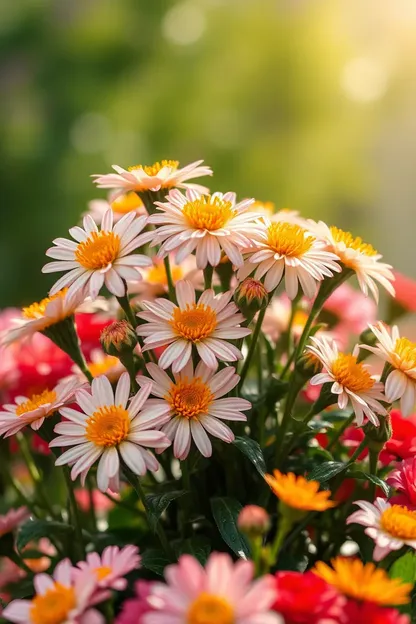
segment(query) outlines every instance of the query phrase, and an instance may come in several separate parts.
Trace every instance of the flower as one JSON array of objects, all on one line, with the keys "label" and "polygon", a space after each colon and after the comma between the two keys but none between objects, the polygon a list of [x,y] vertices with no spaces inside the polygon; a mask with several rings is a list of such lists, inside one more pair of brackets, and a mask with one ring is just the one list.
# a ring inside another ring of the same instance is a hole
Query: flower
[{"label": "flower", "polygon": [[150,590],[152,583],[148,581],[141,580],[136,582],[134,587],[135,591],[135,597],[127,600],[122,604],[122,609],[116,620],[116,624],[136,624],[142,621],[141,618],[144,614],[152,610],[146,599],[150,594]]},{"label": "flower", "polygon": [[[100,348],[94,349],[90,352],[90,359],[87,363],[88,370],[94,378],[103,375],[105,375],[112,383],[118,380],[125,369],[118,357],[105,354]],[[72,374],[66,379],[78,379],[85,382],[85,376],[81,369],[76,365],[72,365]]]},{"label": "flower", "polygon": [[221,262],[221,252],[223,251],[235,266],[242,266],[244,261],[240,249],[251,245],[251,239],[254,232],[259,229],[259,215],[253,212],[246,212],[254,200],[246,199],[236,204],[236,194],[231,192],[223,194],[218,192],[211,195],[202,195],[194,190],[187,190],[185,195],[176,189],[170,191],[165,202],[154,202],[161,212],[149,216],[149,222],[158,226],[154,234],[153,244],[163,243],[158,251],[158,257],[164,258],[170,252],[175,252],[176,263],[181,263],[186,257],[195,251],[197,268],[204,269],[207,265],[216,266]]},{"label": "flower", "polygon": [[306,296],[311,298],[316,294],[317,283],[326,277],[332,277],[333,272],[341,272],[341,267],[337,263],[338,257],[333,253],[325,250],[325,244],[304,228],[296,224],[283,221],[272,222],[265,218],[265,225],[260,232],[253,231],[251,237],[255,244],[256,250],[248,256],[244,265],[238,272],[237,276],[240,281],[255,271],[254,278],[258,280],[264,278],[264,284],[267,291],[271,292],[275,290],[284,276],[286,293],[291,300],[297,296],[299,282]]},{"label": "flower", "polygon": [[29,517],[30,513],[26,507],[23,506],[16,509],[12,509],[8,511],[5,515],[0,515],[0,538],[8,533],[12,532],[16,528],[25,520]]},{"label": "flower", "polygon": [[134,330],[127,320],[123,319],[124,320],[118,320],[105,327],[101,333],[100,340],[105,352],[114,354],[119,353],[127,349],[129,351],[133,350],[137,343],[137,338]]},{"label": "flower", "polygon": [[[142,269],[142,281],[129,284],[129,293],[138,295],[132,299],[132,303],[140,302],[142,299],[151,300],[168,293],[168,283],[166,270],[164,260],[156,257],[152,257],[152,266]],[[190,255],[179,264],[174,263],[170,258],[170,267],[172,280],[175,286],[179,280],[186,279],[191,281],[197,290],[203,290],[203,273],[196,268],[195,256]]]},{"label": "flower", "polygon": [[416,457],[410,457],[401,462],[396,469],[392,471],[386,480],[388,484],[396,489],[400,493],[390,498],[390,502],[395,504],[402,505],[415,511],[416,509]]},{"label": "flower", "polygon": [[395,302],[401,305],[406,310],[412,312],[416,312],[416,283],[413,279],[394,270],[393,272],[395,281]]},{"label": "flower", "polygon": [[64,406],[72,402],[75,391],[81,387],[81,385],[77,378],[76,379],[63,380],[52,390],[46,389],[39,394],[33,394],[29,397],[23,396],[16,397],[14,404],[5,404],[0,412],[0,435],[8,437],[23,429],[26,425],[30,425],[33,430],[37,431],[42,425],[45,419]]},{"label": "flower", "polygon": [[410,599],[409,594],[413,587],[411,583],[404,583],[399,579],[390,579],[386,571],[377,567],[372,563],[363,564],[358,558],[351,558],[337,557],[331,561],[332,567],[321,561],[318,561],[312,571],[347,597],[360,601],[367,601],[380,605],[396,605],[407,604]]},{"label": "flower", "polygon": [[407,615],[400,614],[396,609],[384,608],[377,605],[371,602],[358,602],[354,600],[348,600],[345,606],[344,606],[342,615],[339,621],[339,624],[357,624],[361,623],[370,624],[410,624],[410,621]]},{"label": "flower", "polygon": [[179,168],[179,162],[172,160],[163,160],[149,166],[137,165],[129,167],[127,170],[117,165],[112,166],[116,173],[93,175],[94,181],[98,188],[117,189],[117,194],[121,194],[131,191],[141,192],[150,191],[157,191],[161,189],[169,189],[174,187],[195,189],[203,193],[208,192],[207,188],[200,185],[187,182],[188,180],[213,174],[209,166],[201,166],[203,160],[196,161],[182,168]]},{"label": "flower", "polygon": [[179,558],[178,564],[168,566],[165,570],[165,577],[167,584],[156,582],[151,585],[147,601],[154,610],[142,616],[141,624],[207,624],[212,621],[218,624],[283,624],[282,618],[270,610],[276,597],[274,578],[268,575],[252,582],[254,567],[251,561],[238,560],[235,564],[229,555],[224,553],[211,553],[204,569],[193,556],[184,555]]},{"label": "flower", "polygon": [[88,609],[91,603],[91,597],[95,587],[95,579],[89,575],[82,575],[74,582],[72,578],[72,567],[69,559],[64,559],[56,566],[53,577],[45,574],[37,574],[34,579],[34,584],[36,595],[32,600],[13,600],[5,609],[2,615],[10,621],[19,624],[104,624],[105,620],[95,609]]},{"label": "flower", "polygon": [[246,416],[241,412],[251,408],[251,403],[247,400],[235,397],[221,398],[237,385],[240,378],[233,367],[227,367],[215,373],[200,361],[194,371],[191,359],[180,373],[176,374],[173,381],[157,364],[149,363],[146,367],[152,379],[142,376],[137,377],[138,383],[143,386],[151,383],[151,393],[160,398],[148,400],[143,408],[143,415],[150,417],[162,416],[170,421],[162,426],[162,430],[173,443],[174,456],[182,460],[188,456],[192,439],[203,456],[208,457],[212,456],[212,444],[206,432],[228,443],[234,441],[234,433],[222,420],[239,421],[247,421]]},{"label": "flower", "polygon": [[87,291],[92,298],[96,298],[104,284],[112,294],[119,297],[124,296],[126,291],[125,280],[140,280],[139,267],[151,266],[151,260],[144,255],[131,253],[148,239],[148,234],[139,235],[146,223],[147,218],[143,216],[136,218],[134,213],[129,213],[124,216],[113,226],[113,211],[109,208],[103,216],[100,231],[90,215],[85,216],[83,222],[84,229],[77,227],[71,228],[70,233],[76,242],[61,237],[53,241],[55,245],[47,250],[46,255],[57,260],[46,264],[42,269],[43,273],[70,271],[55,283],[50,292],[52,296],[63,288],[68,287],[68,298],[74,297],[75,293]]},{"label": "flower", "polygon": [[269,474],[265,474],[265,480],[274,493],[285,505],[294,509],[309,511],[324,511],[336,505],[335,502],[328,500],[331,494],[331,491],[319,491],[320,483],[313,480],[308,481],[302,476],[297,476],[293,473],[282,474],[279,470],[274,470],[273,475]]},{"label": "flower", "polygon": [[245,505],[240,512],[238,516],[237,522],[239,530],[251,537],[261,536],[268,532],[270,528],[270,516],[264,508],[256,505]]},{"label": "flower", "polygon": [[113,197],[111,194],[108,200],[98,199],[93,200],[88,203],[89,211],[85,214],[90,214],[96,223],[100,223],[105,212],[110,208],[111,208],[114,214],[114,221],[116,222],[122,218],[126,214],[132,212],[137,216],[146,215],[147,212],[143,203],[139,196],[135,192],[131,191],[124,194]]},{"label": "flower", "polygon": [[323,364],[325,371],[314,376],[309,382],[313,385],[319,385],[325,383],[331,383],[331,393],[336,396],[339,409],[346,409],[349,402],[354,411],[358,425],[362,426],[365,416],[378,427],[379,421],[376,414],[386,415],[387,413],[380,401],[387,400],[382,392],[384,385],[377,381],[375,376],[370,375],[367,365],[357,361],[358,347],[350,354],[339,352],[335,341],[322,337],[312,337],[313,346],[309,345],[305,348],[315,355]]},{"label": "flower", "polygon": [[392,437],[386,443],[383,450],[380,455],[380,459],[383,464],[387,465],[396,458],[403,459],[416,456],[416,414],[412,415],[408,417],[404,417],[399,410],[393,409],[390,413],[390,418],[392,433]]},{"label": "flower", "polygon": [[375,547],[373,557],[375,561],[379,561],[385,557],[389,552],[397,550],[406,545],[416,550],[416,512],[400,505],[392,504],[381,498],[376,498],[375,504],[362,500],[357,501],[353,503],[361,509],[353,513],[347,518],[347,524],[357,523],[366,527],[365,532],[375,543]]},{"label": "flower", "polygon": [[400,407],[404,416],[409,415],[413,410],[416,400],[416,343],[412,342],[404,337],[400,337],[398,326],[393,326],[391,329],[382,323],[370,327],[379,342],[375,347],[364,345],[362,347],[375,354],[383,360],[389,363],[393,369],[388,375],[385,384],[385,394],[388,401],[393,402],[400,399]]},{"label": "flower", "polygon": [[56,425],[54,431],[60,435],[50,443],[50,447],[58,447],[67,446],[72,447],[57,458],[55,465],[72,464],[71,476],[74,481],[80,474],[84,478],[93,464],[99,459],[97,474],[97,486],[103,492],[109,488],[110,480],[118,477],[120,466],[119,454],[130,470],[137,475],[144,475],[148,469],[156,471],[159,466],[157,459],[143,447],[155,447],[162,448],[168,446],[170,442],[163,433],[154,429],[167,421],[167,417],[141,418],[140,410],[151,391],[151,385],[147,383],[129,402],[130,382],[128,373],[123,373],[118,382],[115,394],[107,377],[101,376],[94,379],[91,385],[91,394],[82,388],[76,394],[76,401],[83,411],[82,413],[71,408],[61,408],[60,413],[71,422],[61,422]]},{"label": "flower", "polygon": [[73,569],[74,578],[76,579],[86,573],[90,575],[95,576],[98,587],[102,589],[105,588],[114,589],[120,591],[126,589],[127,585],[127,581],[124,576],[140,567],[140,559],[137,546],[129,545],[120,549],[118,546],[109,546],[104,549],[101,556],[95,552],[87,554],[86,561],[77,562],[77,567]]},{"label": "flower", "polygon": [[143,351],[169,345],[159,359],[159,366],[166,370],[171,364],[174,373],[180,372],[191,358],[193,345],[196,349],[199,356],[209,368],[217,369],[217,360],[234,361],[242,358],[241,351],[228,341],[250,335],[251,329],[239,327],[244,318],[234,303],[230,303],[231,291],[217,295],[211,289],[205,290],[196,303],[195,290],[190,281],[179,281],[176,288],[177,305],[166,299],[157,299],[153,302],[143,301],[142,306],[145,311],[138,313],[138,317],[147,322],[137,328],[138,336],[145,336]]}]

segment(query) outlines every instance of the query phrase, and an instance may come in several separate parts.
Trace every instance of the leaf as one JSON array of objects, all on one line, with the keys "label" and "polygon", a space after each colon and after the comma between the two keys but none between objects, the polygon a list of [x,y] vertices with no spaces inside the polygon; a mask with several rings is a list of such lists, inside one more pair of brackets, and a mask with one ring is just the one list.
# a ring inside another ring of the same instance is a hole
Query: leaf
[{"label": "leaf", "polygon": [[248,543],[245,538],[240,532],[237,525],[237,519],[242,507],[240,503],[235,499],[228,497],[217,497],[211,499],[211,507],[212,513],[220,533],[223,539],[233,552],[243,559],[247,559],[250,554]]},{"label": "leaf", "polygon": [[391,578],[399,578],[406,582],[413,584],[416,582],[416,553],[410,551],[395,561],[392,565],[389,571]]},{"label": "leaf", "polygon": [[179,490],[158,494],[146,495],[146,502],[148,509],[148,519],[150,528],[154,531],[161,516],[168,507],[172,501],[183,496],[187,492],[184,490]]},{"label": "leaf", "polygon": [[266,465],[262,451],[260,446],[258,442],[247,436],[241,437],[239,436],[234,439],[234,444],[253,464],[262,477],[266,474]]},{"label": "leaf", "polygon": [[384,494],[389,497],[391,493],[391,489],[389,485],[385,481],[381,479],[377,476],[360,470],[352,470],[347,472],[348,476],[356,479],[369,481],[382,489]]},{"label": "leaf", "polygon": [[344,470],[348,465],[342,462],[327,461],[314,468],[307,476],[307,480],[315,480],[321,483],[325,483],[338,474]]},{"label": "leaf", "polygon": [[178,556],[185,554],[189,554],[196,558],[201,564],[204,566],[211,551],[211,546],[210,541],[206,538],[202,536],[197,536],[184,540],[180,540],[176,546],[175,545],[175,550]]},{"label": "leaf", "polygon": [[60,522],[36,519],[34,520],[30,520],[21,526],[18,532],[16,540],[16,547],[20,552],[30,541],[35,541],[43,537],[48,537],[51,535],[68,535],[73,532],[73,526]]},{"label": "leaf", "polygon": [[145,568],[150,570],[158,575],[163,576],[164,570],[166,566],[172,563],[167,557],[164,551],[155,549],[148,549],[142,553],[141,564]]}]

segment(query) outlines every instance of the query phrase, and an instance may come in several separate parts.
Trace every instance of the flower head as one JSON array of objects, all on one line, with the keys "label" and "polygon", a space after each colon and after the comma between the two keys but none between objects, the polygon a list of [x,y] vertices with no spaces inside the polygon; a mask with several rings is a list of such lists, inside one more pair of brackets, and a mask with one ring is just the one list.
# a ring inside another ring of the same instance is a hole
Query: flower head
[{"label": "flower head", "polygon": [[107,353],[118,354],[126,348],[131,351],[137,343],[137,338],[133,329],[127,320],[118,320],[105,327],[101,333],[100,340],[104,349]]},{"label": "flower head", "polygon": [[151,393],[158,398],[148,400],[143,409],[143,415],[150,417],[163,415],[169,422],[162,426],[162,430],[173,443],[174,456],[182,460],[188,456],[192,439],[203,456],[208,457],[212,455],[212,446],[208,433],[228,443],[234,441],[234,433],[222,420],[246,421],[246,417],[242,412],[252,408],[249,401],[236,397],[222,398],[236,386],[240,378],[233,367],[227,367],[216,373],[201,361],[194,371],[192,360],[175,376],[173,380],[158,366],[152,363],[147,364],[147,370],[152,379],[138,375],[137,380],[142,386],[151,383]]},{"label": "flower head", "polygon": [[110,208],[111,208],[114,214],[114,221],[117,222],[126,214],[132,212],[137,216],[148,215],[143,202],[135,192],[131,191],[120,195],[116,193],[116,197],[110,196],[108,200],[96,199],[89,202],[88,207],[89,209],[87,214],[90,214],[96,223],[100,223],[105,212]]},{"label": "flower head", "polygon": [[291,508],[306,511],[324,511],[336,505],[336,502],[329,500],[331,493],[330,491],[319,491],[320,483],[313,480],[308,481],[302,476],[297,476],[293,473],[283,474],[278,470],[274,470],[273,475],[265,474],[265,480],[279,500],[287,506]]},{"label": "flower head", "polygon": [[147,597],[149,596],[152,583],[148,581],[141,580],[136,582],[134,587],[135,591],[135,596],[132,598],[125,601],[122,605],[122,609],[116,620],[116,624],[134,624],[142,621],[140,618],[146,613],[152,610],[147,601]]},{"label": "flower head", "polygon": [[409,457],[398,464],[397,468],[390,473],[386,480],[388,484],[396,489],[398,493],[390,499],[390,502],[396,504],[403,505],[408,508],[416,511],[416,457]]},{"label": "flower head", "polygon": [[108,588],[118,590],[124,590],[127,586],[127,581],[124,577],[130,572],[140,567],[140,559],[137,546],[129,545],[120,549],[118,546],[109,546],[105,548],[101,556],[95,552],[87,554],[86,561],[79,562],[73,571],[74,579],[88,573],[96,578],[96,583],[100,589]]},{"label": "flower head", "polygon": [[386,465],[397,459],[413,458],[416,454],[416,414],[406,417],[399,410],[394,409],[389,413],[392,432],[392,437],[386,443],[383,450],[380,455],[380,460]]},{"label": "flower head", "polygon": [[264,508],[256,505],[245,505],[240,512],[238,516],[238,528],[249,536],[261,536],[268,532],[270,528],[270,516]]},{"label": "flower head", "polygon": [[138,336],[144,336],[145,350],[168,345],[159,360],[159,366],[165,370],[171,365],[174,373],[181,371],[190,359],[193,346],[201,358],[209,368],[216,369],[218,365],[216,360],[235,361],[242,358],[241,351],[228,341],[244,337],[251,333],[250,329],[239,327],[244,318],[234,303],[230,303],[231,291],[217,295],[210,289],[203,292],[196,302],[195,289],[189,281],[179,281],[176,287],[177,305],[166,299],[157,299],[153,302],[142,301],[144,312],[138,313],[138,317],[147,322],[137,328]]},{"label": "flower head", "polygon": [[403,615],[395,609],[381,607],[371,602],[358,602],[354,600],[348,600],[345,606],[344,606],[342,615],[339,621],[342,624],[357,624],[361,623],[370,624],[410,624],[410,621],[407,615]]},{"label": "flower head", "polygon": [[12,509],[8,511],[5,515],[0,516],[0,538],[4,535],[11,532],[21,524],[25,520],[29,517],[30,513],[26,507],[22,506],[22,507],[16,509]]},{"label": "flower head", "polygon": [[[164,260],[156,257],[152,257],[152,266],[142,270],[142,275],[143,279],[139,282],[129,283],[129,293],[136,295],[131,303],[140,302],[143,300],[152,300],[160,296],[164,296],[168,291],[168,280]],[[196,268],[195,256],[190,255],[177,265],[170,256],[170,268],[173,284],[175,285],[182,280],[187,280],[192,282],[196,289],[203,290],[203,275],[202,271]]]}]

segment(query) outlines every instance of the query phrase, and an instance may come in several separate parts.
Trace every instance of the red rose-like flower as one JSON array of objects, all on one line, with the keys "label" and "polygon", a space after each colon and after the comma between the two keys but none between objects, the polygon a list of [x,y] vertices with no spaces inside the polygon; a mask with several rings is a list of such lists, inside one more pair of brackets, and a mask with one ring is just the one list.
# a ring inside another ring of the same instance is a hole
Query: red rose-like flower
[{"label": "red rose-like flower", "polygon": [[405,418],[398,409],[393,409],[390,414],[392,433],[392,437],[387,441],[383,450],[380,455],[380,460],[386,466],[396,459],[404,459],[416,456],[416,414]]},{"label": "red rose-like flower", "polygon": [[[355,426],[349,426],[344,432],[341,437],[341,441],[344,446],[348,448],[348,455],[351,456],[362,442],[365,436],[364,432],[362,429]],[[366,447],[357,459],[362,460],[368,455],[368,450]]]},{"label": "red rose-like flower", "polygon": [[342,616],[339,620],[340,624],[357,624],[361,623],[366,624],[410,624],[409,618],[405,615],[400,614],[396,609],[390,608],[384,608],[370,602],[358,602],[353,600],[349,600],[342,611]]},{"label": "red rose-like flower", "polygon": [[416,511],[416,457],[403,460],[397,468],[397,469],[392,472],[387,479],[387,483],[395,488],[399,493],[390,499],[392,503],[402,505],[412,509]]},{"label": "red rose-like flower", "polygon": [[75,318],[77,332],[82,346],[82,350],[87,360],[90,360],[91,351],[100,347],[100,334],[105,327],[112,323],[115,320],[96,313],[76,313]]}]

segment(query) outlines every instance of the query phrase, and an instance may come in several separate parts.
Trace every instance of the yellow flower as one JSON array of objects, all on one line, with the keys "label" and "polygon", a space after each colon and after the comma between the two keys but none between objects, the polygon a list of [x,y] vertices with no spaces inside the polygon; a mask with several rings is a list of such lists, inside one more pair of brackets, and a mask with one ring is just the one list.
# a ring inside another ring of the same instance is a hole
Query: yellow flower
[{"label": "yellow flower", "polygon": [[309,481],[301,476],[297,476],[293,473],[283,474],[279,471],[275,470],[274,475],[266,474],[264,478],[276,496],[286,505],[294,509],[309,511],[324,511],[336,505],[336,502],[328,500],[331,493],[330,491],[319,491],[320,484],[316,481]]}]

